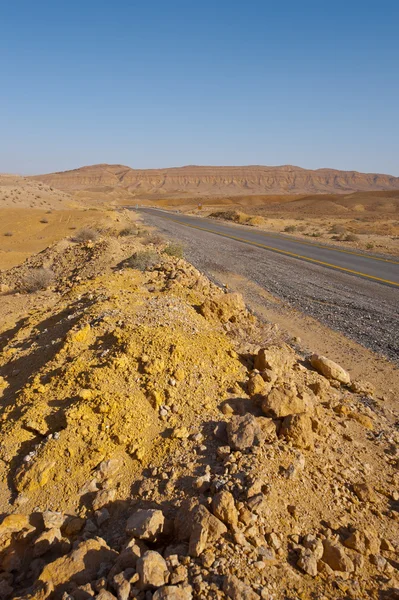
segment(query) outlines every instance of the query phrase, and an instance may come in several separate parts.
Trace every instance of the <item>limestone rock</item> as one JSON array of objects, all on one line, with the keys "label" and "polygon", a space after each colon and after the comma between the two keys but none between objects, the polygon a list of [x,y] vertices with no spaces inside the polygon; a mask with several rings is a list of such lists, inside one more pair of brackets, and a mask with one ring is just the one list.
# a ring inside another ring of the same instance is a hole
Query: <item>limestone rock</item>
[{"label": "limestone rock", "polygon": [[241,295],[236,293],[232,293],[228,294],[221,294],[211,299],[206,299],[199,309],[199,311],[206,319],[211,320],[218,319],[221,323],[236,322],[240,314],[245,313],[246,309],[244,301]]},{"label": "limestone rock", "polygon": [[323,551],[322,561],[335,571],[352,572],[354,569],[354,565],[352,561],[346,553],[344,549],[337,543],[335,543],[328,539],[323,541],[324,553]]},{"label": "limestone rock", "polygon": [[313,354],[310,358],[310,362],[313,368],[324,376],[328,379],[331,379],[347,385],[350,384],[350,375],[339,365],[333,361],[321,355]]},{"label": "limestone rock", "polygon": [[247,386],[248,395],[252,396],[263,395],[268,393],[270,386],[265,382],[263,378],[259,373],[254,373],[256,374],[251,375],[248,381]]},{"label": "limestone rock", "polygon": [[295,353],[291,347],[286,344],[280,345],[272,345],[266,348],[260,349],[254,361],[254,367],[261,372],[265,372],[266,378],[269,381],[273,382],[291,370],[296,360]]},{"label": "limestone rock", "polygon": [[58,512],[49,510],[45,510],[42,514],[43,521],[45,529],[51,529],[56,528],[61,529],[65,522],[67,518],[62,512]]},{"label": "limestone rock", "polygon": [[227,425],[227,433],[229,446],[237,450],[245,450],[261,443],[264,439],[264,435],[255,417],[249,413],[243,416],[234,416]]},{"label": "limestone rock", "polygon": [[57,589],[57,594],[56,599],[61,598],[64,591],[68,591],[73,584],[79,586],[89,583],[97,578],[98,571],[103,564],[112,564],[118,554],[115,551],[111,550],[103,539],[99,538],[94,538],[82,542],[71,552],[66,556],[59,558],[45,566],[39,578],[39,584],[47,584]]},{"label": "limestone rock", "polygon": [[193,524],[189,541],[189,554],[192,556],[199,556],[204,550],[208,542],[211,543],[217,541],[227,530],[226,526],[218,518],[213,515],[202,505],[198,505],[191,513],[192,522]]},{"label": "limestone rock", "polygon": [[374,503],[377,502],[378,498],[373,489],[370,485],[365,482],[361,483],[355,483],[353,486],[353,490],[356,495],[361,501]]},{"label": "limestone rock", "polygon": [[374,387],[370,382],[362,380],[356,380],[352,382],[350,386],[350,390],[355,393],[360,394],[366,395],[370,397],[373,397],[375,393],[375,389]]},{"label": "limestone rock", "polygon": [[97,600],[117,600],[117,598],[110,592],[102,588],[96,597]]},{"label": "limestone rock", "polygon": [[94,511],[96,511],[102,508],[106,505],[113,502],[116,497],[116,489],[105,489],[99,491],[94,498],[92,506]]},{"label": "limestone rock", "polygon": [[164,530],[165,524],[165,519],[161,510],[151,509],[139,509],[134,514],[129,517],[126,527],[127,533],[142,540],[154,541],[157,540]]},{"label": "limestone rock", "polygon": [[33,556],[38,557],[43,555],[50,550],[55,548],[60,547],[60,543],[62,539],[62,535],[60,529],[56,528],[52,528],[42,533],[37,539],[34,544],[33,551]]},{"label": "limestone rock", "polygon": [[212,510],[214,515],[221,521],[227,525],[233,527],[233,528],[237,526],[238,518],[238,514],[237,510],[235,506],[234,499],[231,493],[223,490],[214,496],[212,502]]},{"label": "limestone rock", "polygon": [[380,550],[380,542],[377,536],[373,531],[369,530],[362,531],[356,530],[343,542],[346,547],[354,550],[364,555],[367,554],[378,554]]},{"label": "limestone rock", "polygon": [[281,418],[293,414],[309,412],[313,411],[314,407],[313,401],[310,395],[305,393],[299,394],[294,384],[284,384],[277,387],[274,387],[268,395],[263,398],[262,405],[262,409],[265,414],[270,417]]},{"label": "limestone rock", "polygon": [[224,577],[223,586],[223,591],[227,596],[233,600],[258,600],[260,597],[252,588],[241,581],[235,576],[231,574],[229,574]]},{"label": "limestone rock", "polygon": [[155,591],[153,595],[153,600],[192,600],[192,593],[190,585],[185,587],[171,585],[162,587]]},{"label": "limestone rock", "polygon": [[137,572],[139,576],[139,584],[142,589],[158,588],[165,585],[168,581],[169,573],[165,559],[158,552],[149,550],[141,557],[137,560]]},{"label": "limestone rock", "polygon": [[307,415],[302,413],[303,414],[296,414],[285,417],[280,430],[280,436],[284,437],[294,445],[295,447],[303,449],[313,449],[314,441],[314,437],[311,418]]},{"label": "limestone rock", "polygon": [[300,568],[306,573],[313,577],[317,576],[317,565],[318,561],[314,553],[310,549],[304,548],[301,552],[300,556],[297,562],[297,566]]}]

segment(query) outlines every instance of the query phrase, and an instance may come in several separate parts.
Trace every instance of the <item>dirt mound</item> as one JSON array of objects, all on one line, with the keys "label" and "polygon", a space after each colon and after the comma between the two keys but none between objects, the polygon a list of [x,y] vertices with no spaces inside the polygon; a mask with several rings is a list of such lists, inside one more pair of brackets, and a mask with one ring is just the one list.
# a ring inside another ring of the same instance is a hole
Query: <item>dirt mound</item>
[{"label": "dirt mound", "polygon": [[302,193],[332,193],[345,194],[355,191],[361,191],[399,189],[399,178],[388,175],[359,173],[354,171],[343,171],[328,169],[309,170],[293,166],[268,167],[264,166],[229,167],[189,166],[176,168],[143,170],[117,165],[100,164],[64,172],[34,176],[32,180],[39,180],[63,190],[83,190],[104,189],[104,187],[122,188],[138,197],[153,197],[191,195],[192,197],[226,195],[293,194]]},{"label": "dirt mound", "polygon": [[[394,598],[399,582],[397,571],[399,530],[398,507],[398,414],[387,409],[371,382],[353,381],[345,369],[322,356],[302,357],[247,311],[241,296],[224,293],[183,259],[165,253],[166,243],[132,234],[120,236],[115,232],[103,232],[96,241],[61,242],[0,276],[5,295],[22,299],[21,284],[26,274],[42,268],[52,269],[50,288],[29,295],[29,310],[15,312],[15,319],[0,333],[0,416],[2,443],[0,450],[0,509],[5,516],[0,525],[0,594],[3,598],[74,600],[96,597],[102,600],[220,598]],[[131,269],[143,251],[156,255],[149,268]]]}]

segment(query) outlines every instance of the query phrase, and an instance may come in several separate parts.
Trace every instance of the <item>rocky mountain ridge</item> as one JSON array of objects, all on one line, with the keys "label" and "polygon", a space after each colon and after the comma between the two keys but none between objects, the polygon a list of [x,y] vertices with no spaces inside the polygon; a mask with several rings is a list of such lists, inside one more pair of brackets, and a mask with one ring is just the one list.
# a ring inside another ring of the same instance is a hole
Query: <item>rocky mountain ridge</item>
[{"label": "rocky mountain ridge", "polygon": [[233,195],[244,194],[248,195],[264,193],[287,194],[314,193],[348,193],[356,191],[370,191],[399,189],[399,178],[390,175],[326,169],[313,170],[287,165],[274,167],[262,166],[235,166],[227,167],[205,166],[189,166],[160,169],[134,169],[121,165],[98,164],[79,168],[74,170],[34,176],[33,179],[37,179],[57,188],[70,191],[87,189],[122,188],[136,195],[172,195],[211,196],[224,194]]}]

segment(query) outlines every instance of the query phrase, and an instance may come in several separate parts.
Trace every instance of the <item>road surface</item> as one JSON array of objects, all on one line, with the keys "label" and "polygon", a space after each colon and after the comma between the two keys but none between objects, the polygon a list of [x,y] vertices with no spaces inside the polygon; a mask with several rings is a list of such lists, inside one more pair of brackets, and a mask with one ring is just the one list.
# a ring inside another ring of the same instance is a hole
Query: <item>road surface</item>
[{"label": "road surface", "polygon": [[255,230],[251,228],[155,209],[146,208],[139,211],[147,223],[155,226],[184,244],[186,257],[198,268],[210,275],[229,273],[234,273],[250,279],[270,293],[282,299],[298,309],[370,348],[394,360],[399,362],[399,261],[394,258],[386,259],[366,255],[353,251],[324,246],[320,244],[291,239],[287,236]]}]

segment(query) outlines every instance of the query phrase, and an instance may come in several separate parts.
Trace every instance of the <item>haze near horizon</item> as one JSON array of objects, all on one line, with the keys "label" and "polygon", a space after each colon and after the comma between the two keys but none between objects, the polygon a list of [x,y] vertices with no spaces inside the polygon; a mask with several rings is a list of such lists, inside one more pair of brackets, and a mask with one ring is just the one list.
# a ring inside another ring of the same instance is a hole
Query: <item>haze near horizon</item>
[{"label": "haze near horizon", "polygon": [[203,3],[196,5],[176,1],[136,3],[119,0],[110,7],[109,3],[89,1],[61,6],[42,1],[32,4],[24,0],[1,8],[0,29],[0,69],[3,92],[0,96],[0,172],[35,174],[66,170],[99,163],[122,164],[137,168],[164,168],[185,165],[295,165],[310,169],[327,168],[399,175],[399,43],[396,33],[399,11],[397,3],[337,2],[330,6],[308,1],[299,5],[291,0],[280,6],[262,1]]}]

